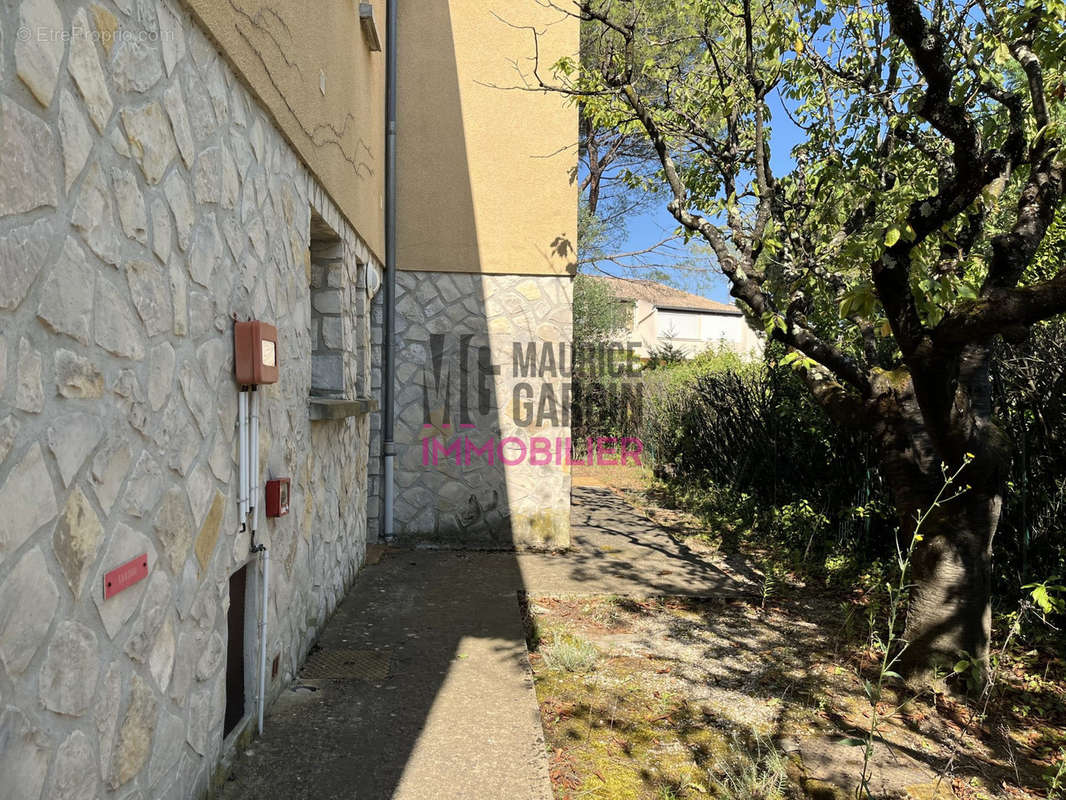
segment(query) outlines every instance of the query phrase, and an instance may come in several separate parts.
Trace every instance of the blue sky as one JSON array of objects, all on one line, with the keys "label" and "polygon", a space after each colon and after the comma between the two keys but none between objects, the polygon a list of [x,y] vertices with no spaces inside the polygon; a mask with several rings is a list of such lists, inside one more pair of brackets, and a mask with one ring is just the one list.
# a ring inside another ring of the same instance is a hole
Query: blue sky
[{"label": "blue sky", "polygon": [[[650,247],[670,235],[677,227],[677,223],[665,208],[667,202],[665,198],[648,212],[631,217],[627,226],[627,238],[622,248],[623,252],[635,251]],[[781,177],[795,166],[791,154],[792,148],[803,139],[803,132],[793,124],[785,112],[779,94],[775,93],[768,98],[772,121],[772,133],[771,164],[776,176]],[[671,276],[675,285],[687,291],[722,302],[732,302],[726,279],[717,271],[709,258],[701,257],[698,263],[707,267],[696,272],[688,269],[662,269]],[[621,276],[642,277],[647,271],[628,271],[611,264],[602,264],[596,274],[604,273]],[[657,262],[676,262],[685,255],[679,251],[675,258],[657,258]]]}]

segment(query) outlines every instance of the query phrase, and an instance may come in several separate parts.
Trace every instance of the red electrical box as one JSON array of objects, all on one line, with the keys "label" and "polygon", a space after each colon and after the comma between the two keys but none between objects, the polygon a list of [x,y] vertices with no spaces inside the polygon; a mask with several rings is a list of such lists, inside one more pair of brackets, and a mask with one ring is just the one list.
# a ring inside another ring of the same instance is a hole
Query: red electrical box
[{"label": "red electrical box", "polygon": [[234,331],[234,360],[237,384],[244,386],[276,383],[279,376],[277,340],[277,329],[270,324],[254,320],[246,322],[235,322]]},{"label": "red electrical box", "polygon": [[266,481],[266,517],[279,517],[289,514],[290,478],[284,478]]}]

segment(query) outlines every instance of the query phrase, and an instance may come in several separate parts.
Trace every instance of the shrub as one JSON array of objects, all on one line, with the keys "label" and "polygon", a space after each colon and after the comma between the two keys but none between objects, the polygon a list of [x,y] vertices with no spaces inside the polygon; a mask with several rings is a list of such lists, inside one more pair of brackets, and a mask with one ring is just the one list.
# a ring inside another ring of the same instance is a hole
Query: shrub
[{"label": "shrub", "polygon": [[667,340],[660,346],[651,350],[649,356],[646,367],[651,370],[667,367],[679,364],[687,360],[687,355],[684,349],[674,345],[672,341]]},{"label": "shrub", "polygon": [[1026,344],[1013,346],[999,345],[993,363],[994,415],[1009,435],[1014,446],[1013,465],[997,538],[997,577],[1001,590],[1018,586],[1066,572],[1066,541],[1062,535],[1062,520],[1066,507],[1066,347],[1066,320],[1059,319],[1034,327]]},{"label": "shrub", "polygon": [[[893,555],[896,523],[890,490],[878,474],[875,446],[868,436],[841,428],[820,409],[791,368],[778,366],[782,353],[770,345],[764,362],[747,362],[729,350],[711,350],[683,362],[621,378],[575,378],[575,441],[588,436],[640,437],[646,459],[656,464],[657,474],[669,476],[670,490],[681,505],[707,519],[722,534],[749,529],[763,541],[772,540],[823,567],[830,584],[842,588],[860,577],[863,565]],[[992,417],[1009,435],[1015,451],[1003,506],[993,581],[997,593],[1009,606],[1026,594],[1020,587],[1066,573],[1066,538],[1061,535],[1066,498],[1066,318],[1035,325],[1026,343],[995,343],[992,361]]]},{"label": "shrub", "polygon": [[890,500],[873,464],[873,446],[867,437],[842,429],[825,415],[790,369],[777,366],[773,351],[766,362],[745,362],[731,352],[711,352],[683,364],[644,375],[644,412],[639,435],[661,471],[668,474],[689,508],[731,527],[749,527],[806,557],[871,545],[877,551],[890,546],[894,521]]}]

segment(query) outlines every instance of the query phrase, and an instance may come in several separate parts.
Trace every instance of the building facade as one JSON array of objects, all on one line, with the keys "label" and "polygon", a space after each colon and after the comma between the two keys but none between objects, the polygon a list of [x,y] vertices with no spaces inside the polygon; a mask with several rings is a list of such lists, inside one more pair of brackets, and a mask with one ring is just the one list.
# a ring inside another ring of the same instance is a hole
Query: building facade
[{"label": "building facade", "polygon": [[[254,729],[256,711],[292,681],[325,622],[354,580],[381,527],[381,379],[385,216],[384,108],[383,3],[369,4],[375,23],[355,3],[266,0],[21,0],[0,11],[0,582],[0,795],[23,800],[106,797],[198,798],[210,793],[226,753]],[[484,92],[498,77],[488,71],[528,55],[530,40],[491,32],[499,17],[544,14],[538,3],[509,0],[493,10],[471,2],[402,3],[401,78],[401,191],[400,268],[398,275],[396,532],[408,539],[508,545],[565,541],[569,496],[543,494],[527,461],[421,464],[428,431],[448,432],[441,392],[434,366],[470,347],[491,380],[474,380],[476,424],[511,432],[511,340],[563,341],[569,337],[569,276],[577,204],[565,176],[576,155],[539,159],[577,137],[572,112],[550,97],[508,94],[506,120]],[[234,324],[260,320],[276,328],[277,382],[255,388],[259,435],[249,454],[239,418],[251,394],[235,382]],[[521,194],[499,187],[501,151],[541,193]],[[267,517],[264,483],[285,478],[287,514]],[[545,136],[509,139],[507,124],[521,116],[545,120]],[[262,478],[250,491],[259,526],[241,511],[244,469]],[[441,96],[443,78],[415,56],[419,49],[429,63],[451,66],[452,97]],[[576,50],[576,27],[563,24],[555,48]],[[552,491],[568,489],[568,474],[551,469]],[[562,417],[538,429],[565,436]],[[438,17],[452,19],[452,37],[441,37]],[[456,152],[469,151],[465,172],[456,171]],[[513,149],[486,152],[497,138]],[[447,111],[453,138],[440,136]],[[561,377],[523,377],[536,385]]]},{"label": "building facade", "polygon": [[[560,57],[578,52],[578,25],[545,4],[520,0],[492,5],[479,0],[400,4],[398,221],[396,537],[402,541],[423,540],[483,547],[565,547],[569,541],[569,469],[557,455],[569,435],[566,376],[559,370],[559,345],[572,341],[572,275],[577,265],[576,109],[556,96],[525,91],[532,79],[532,56],[537,50],[544,75]],[[527,365],[530,345],[534,348],[535,366]]]},{"label": "building facade", "polygon": [[593,275],[591,279],[602,283],[614,298],[628,307],[623,317],[628,323],[625,335],[628,341],[636,344],[634,353],[644,359],[668,344],[690,358],[708,349],[725,348],[749,358],[762,357],[763,339],[749,326],[738,306],[718,302],[653,281]]}]

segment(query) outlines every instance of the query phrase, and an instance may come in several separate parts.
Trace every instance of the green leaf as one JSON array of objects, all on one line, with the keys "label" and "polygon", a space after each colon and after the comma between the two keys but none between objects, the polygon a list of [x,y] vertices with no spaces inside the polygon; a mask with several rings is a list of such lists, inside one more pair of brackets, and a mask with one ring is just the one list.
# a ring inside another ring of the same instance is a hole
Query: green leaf
[{"label": "green leaf", "polygon": [[1053,605],[1046,586],[1042,584],[1036,587],[1031,593],[1032,600],[1040,607],[1041,611],[1045,614],[1051,613],[1053,609]]},{"label": "green leaf", "polygon": [[557,61],[553,67],[554,71],[559,74],[569,77],[575,72],[575,64],[573,59],[567,55]]},{"label": "green leaf", "polygon": [[964,659],[959,661],[954,665],[953,670],[956,673],[960,674],[965,672],[970,666],[970,662]]},{"label": "green leaf", "polygon": [[783,318],[772,312],[765,312],[762,318],[765,332],[770,336],[776,328],[783,332],[788,329]]},{"label": "green leaf", "polygon": [[864,740],[851,737],[846,737],[838,740],[838,743],[846,746],[861,747],[867,746],[867,742]]},{"label": "green leaf", "polygon": [[901,239],[901,232],[899,228],[894,226],[887,230],[884,239],[884,243],[888,248],[893,246]]}]

